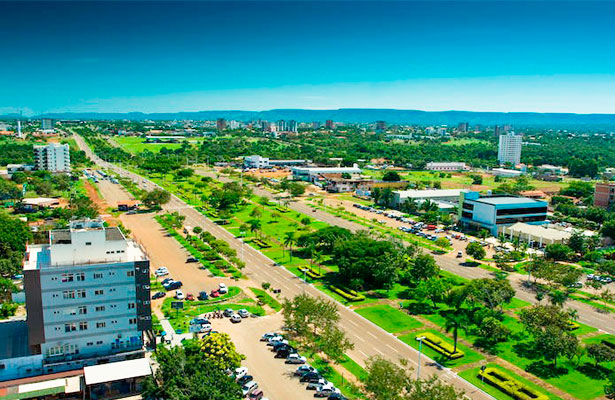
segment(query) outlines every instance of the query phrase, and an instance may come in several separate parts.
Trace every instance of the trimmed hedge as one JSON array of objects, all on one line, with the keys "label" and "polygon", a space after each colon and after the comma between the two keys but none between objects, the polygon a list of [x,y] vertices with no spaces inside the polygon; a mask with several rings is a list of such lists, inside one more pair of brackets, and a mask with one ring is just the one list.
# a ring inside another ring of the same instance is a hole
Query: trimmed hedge
[{"label": "trimmed hedge", "polygon": [[254,239],[251,241],[259,246],[259,247],[264,248],[270,248],[271,246],[271,245],[264,241],[260,239]]},{"label": "trimmed hedge", "polygon": [[345,299],[349,301],[360,301],[365,300],[365,297],[361,294],[353,290],[344,288],[344,289],[331,285],[330,288],[332,291],[341,296]]},{"label": "trimmed hedge", "polygon": [[580,328],[580,325],[577,323],[573,321],[567,321],[567,330],[571,331],[576,329]]},{"label": "trimmed hedge", "polygon": [[305,271],[306,275],[313,279],[320,279],[325,275],[321,274],[309,267],[302,267],[298,269],[302,272]]},{"label": "trimmed hedge", "polygon": [[610,337],[602,339],[601,343],[615,350],[615,337]]},{"label": "trimmed hedge", "polygon": [[464,356],[466,354],[462,351],[458,347],[454,353],[454,345],[451,344],[434,334],[429,332],[424,332],[426,333],[417,334],[416,338],[423,336],[426,339],[423,339],[423,343],[429,347],[433,349],[439,353],[453,360],[458,359]]},{"label": "trimmed hedge", "polygon": [[539,392],[532,388],[527,386],[513,378],[500,369],[489,367],[482,371],[479,372],[479,376],[495,387],[514,398],[520,400],[549,400],[549,397]]}]

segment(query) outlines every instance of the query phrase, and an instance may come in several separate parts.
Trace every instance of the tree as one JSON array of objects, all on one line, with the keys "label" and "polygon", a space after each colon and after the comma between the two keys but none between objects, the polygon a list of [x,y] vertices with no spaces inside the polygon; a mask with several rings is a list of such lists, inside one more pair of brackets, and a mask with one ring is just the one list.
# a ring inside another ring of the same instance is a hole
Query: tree
[{"label": "tree", "polygon": [[483,246],[479,245],[481,244],[477,242],[470,242],[466,247],[466,253],[470,256],[475,259],[481,260],[482,259],[486,256],[486,252]]},{"label": "tree", "polygon": [[498,309],[501,312],[503,305],[509,303],[514,297],[515,291],[507,279],[500,280],[494,279],[484,278],[470,281],[467,288],[468,292],[468,295],[472,300],[477,301],[492,310]]},{"label": "tree", "polygon": [[259,207],[254,207],[250,214],[251,217],[258,219],[262,216],[262,213]]},{"label": "tree", "polygon": [[383,176],[382,179],[383,181],[390,182],[397,182],[401,181],[401,178],[399,174],[395,171],[386,171]]},{"label": "tree", "polygon": [[545,249],[545,257],[550,260],[561,261],[568,260],[572,254],[571,248],[566,245],[557,243],[552,243],[554,244],[547,245]]},{"label": "tree", "polygon": [[0,213],[0,276],[5,277],[10,277],[16,274],[22,267],[23,255],[26,249],[26,243],[32,238],[32,234],[25,222],[19,219],[4,213]]},{"label": "tree", "polygon": [[318,342],[319,349],[331,360],[335,363],[339,363],[345,359],[347,351],[354,349],[354,345],[347,337],[344,331],[335,325],[331,324],[326,327],[320,335]]},{"label": "tree", "polygon": [[440,268],[437,264],[434,257],[428,254],[420,254],[415,258],[411,269],[412,275],[415,281],[425,280],[437,277],[440,272]]},{"label": "tree", "polygon": [[606,362],[615,361],[615,350],[606,345],[602,343],[591,343],[586,346],[587,353],[589,357],[593,358],[595,362],[595,366],[597,367],[599,363]]},{"label": "tree", "polygon": [[434,308],[437,308],[437,302],[440,302],[444,300],[452,286],[452,285],[448,280],[444,279],[439,279],[435,277],[425,280],[421,281],[416,288],[416,292],[419,297],[423,297],[431,300]]},{"label": "tree", "polygon": [[615,239],[615,219],[610,219],[606,221],[605,221],[600,230],[600,234],[604,237],[608,237],[612,239]]},{"label": "tree", "polygon": [[548,293],[551,304],[561,307],[563,307],[565,302],[567,301],[569,296],[568,293],[560,290],[554,290]]},{"label": "tree", "polygon": [[472,174],[468,176],[472,179],[472,184],[475,185],[482,185],[483,183],[483,179],[482,175],[476,174]]},{"label": "tree", "polygon": [[604,390],[605,394],[608,399],[615,399],[615,372],[611,372],[611,373],[608,378],[608,381],[604,388]]},{"label": "tree", "polygon": [[178,346],[168,349],[162,346],[156,351],[155,356],[158,366],[153,375],[146,378],[143,387],[143,397],[153,399],[184,400],[238,400],[243,399],[241,388],[233,378],[227,375],[225,371],[214,365],[201,355],[198,350],[189,346],[185,348]]},{"label": "tree", "polygon": [[567,244],[571,250],[582,255],[586,253],[588,248],[587,243],[586,237],[581,230],[574,230],[569,239],[568,240]]},{"label": "tree", "polygon": [[15,184],[11,182],[4,179],[0,179],[0,200],[18,200],[22,198],[22,190]]},{"label": "tree", "polygon": [[292,263],[292,246],[296,243],[297,239],[295,237],[295,233],[294,231],[290,231],[285,233],[283,245],[289,248],[290,260]]},{"label": "tree", "polygon": [[221,370],[233,369],[239,367],[245,356],[237,351],[229,335],[226,333],[215,332],[205,336],[201,339],[199,344],[203,357]]},{"label": "tree", "polygon": [[203,230],[200,226],[196,226],[193,228],[193,232],[197,235],[199,235]]},{"label": "tree", "polygon": [[555,368],[557,365],[557,358],[562,355],[571,358],[575,355],[579,345],[578,338],[573,333],[564,331],[555,327],[549,326],[542,332],[535,337],[535,348],[540,350],[541,354],[548,360],[553,360],[554,366]]},{"label": "tree", "polygon": [[410,379],[409,372],[407,369],[400,366],[379,356],[369,358],[366,362],[366,372],[367,376],[364,382],[365,390],[370,394],[369,398],[373,400],[401,400],[404,398],[402,394],[405,386]]},{"label": "tree", "polygon": [[289,189],[291,196],[295,197],[303,195],[305,192],[305,186],[301,184],[296,182],[292,182],[289,187]]},{"label": "tree", "polygon": [[306,227],[310,225],[311,223],[311,219],[308,217],[303,217],[300,221],[302,225],[304,225]]},{"label": "tree", "polygon": [[404,400],[456,400],[465,398],[464,391],[456,389],[452,384],[445,384],[436,376],[434,375],[427,379],[412,380],[406,387],[407,394]]},{"label": "tree", "polygon": [[453,332],[454,346],[453,353],[455,353],[457,349],[458,335],[458,329],[466,330],[466,328],[469,323],[469,321],[465,313],[447,313],[445,316],[446,319],[444,328],[447,333],[451,331]]},{"label": "tree", "polygon": [[256,235],[261,229],[261,221],[257,219],[252,219],[254,220],[249,220],[247,223],[249,227],[250,232],[251,232]]},{"label": "tree", "polygon": [[439,237],[434,243],[435,245],[439,247],[444,248],[448,247],[450,244],[449,240],[444,237]]},{"label": "tree", "polygon": [[176,172],[176,176],[182,179],[188,178],[194,175],[194,170],[190,168],[182,168]]},{"label": "tree", "polygon": [[492,346],[499,342],[506,341],[509,336],[511,332],[504,324],[494,317],[489,316],[484,318],[483,318],[481,322],[479,323],[477,333],[480,338],[480,342],[485,345]]},{"label": "tree", "polygon": [[170,193],[163,189],[156,188],[151,191],[146,192],[142,199],[143,204],[150,208],[155,208],[153,207],[159,208],[160,206],[169,202],[171,197]]}]

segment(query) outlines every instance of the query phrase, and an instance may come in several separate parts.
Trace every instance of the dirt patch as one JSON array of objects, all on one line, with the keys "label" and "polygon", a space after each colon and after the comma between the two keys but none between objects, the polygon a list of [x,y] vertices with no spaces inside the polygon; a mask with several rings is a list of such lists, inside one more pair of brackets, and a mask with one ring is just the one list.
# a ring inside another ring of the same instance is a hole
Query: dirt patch
[{"label": "dirt patch", "polygon": [[289,169],[279,169],[277,170],[252,170],[245,172],[245,176],[246,175],[252,176],[260,178],[273,178],[282,179],[290,177],[292,174]]}]

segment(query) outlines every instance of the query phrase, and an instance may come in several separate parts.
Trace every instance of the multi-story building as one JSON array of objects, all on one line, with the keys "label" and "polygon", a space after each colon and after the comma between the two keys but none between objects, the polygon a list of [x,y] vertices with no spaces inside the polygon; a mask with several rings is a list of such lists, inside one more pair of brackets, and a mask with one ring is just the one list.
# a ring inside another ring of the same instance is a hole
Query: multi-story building
[{"label": "multi-story building", "polygon": [[286,122],[286,131],[288,132],[297,133],[298,131],[298,125],[297,121],[293,120],[290,120]]},{"label": "multi-story building", "polygon": [[548,202],[522,197],[501,195],[487,196],[482,196],[477,192],[460,193],[460,206],[458,210],[459,218],[462,224],[480,229],[487,229],[492,235],[496,236],[502,231],[502,227],[507,227],[519,222],[534,225],[544,224],[546,221]]},{"label": "multi-story building", "polygon": [[469,130],[469,123],[467,122],[462,122],[458,124],[457,131],[460,133],[467,133]]},{"label": "multi-story building", "polygon": [[37,170],[47,170],[53,172],[66,172],[70,171],[70,148],[68,144],[51,143],[46,145],[34,145],[34,165]]},{"label": "multi-story building", "polygon": [[611,207],[615,202],[615,182],[600,182],[595,184],[594,199],[594,206],[598,207],[607,208]]},{"label": "multi-story building", "polygon": [[226,121],[224,118],[218,118],[216,122],[216,126],[218,131],[222,131],[226,129],[227,126]]},{"label": "multi-story building", "polygon": [[53,132],[54,130],[54,120],[49,118],[43,118],[41,121],[42,130],[45,131],[49,132]]},{"label": "multi-story building", "polygon": [[326,129],[334,129],[335,127],[334,121],[332,120],[326,120],[325,125]]},{"label": "multi-story building", "polygon": [[249,168],[268,168],[270,167],[269,158],[258,156],[260,155],[254,155],[250,156],[246,156],[244,159],[244,167]]},{"label": "multi-story building", "polygon": [[348,174],[352,176],[356,176],[361,174],[361,170],[356,163],[353,167],[295,167],[291,168],[294,180],[300,180],[304,181],[313,182],[317,181],[319,176],[323,174]]},{"label": "multi-story building", "polygon": [[376,121],[376,126],[375,128],[376,132],[382,133],[382,132],[386,131],[387,125],[386,126],[386,121],[382,121]]},{"label": "multi-story building", "polygon": [[28,341],[31,355],[42,355],[43,374],[80,368],[85,366],[143,356],[144,332],[151,331],[151,317],[149,277],[149,261],[141,247],[134,242],[126,239],[117,227],[105,228],[102,221],[96,220],[72,221],[69,229],[50,231],[48,244],[28,245],[24,267],[24,286],[26,298]]},{"label": "multi-story building", "polygon": [[434,202],[440,202],[452,204],[455,204],[459,201],[461,193],[469,192],[469,189],[428,189],[424,190],[407,190],[393,191],[390,207],[398,208],[407,201],[413,201],[419,203],[421,203],[427,200]]},{"label": "multi-story building", "polygon": [[509,163],[513,165],[516,165],[520,163],[521,152],[522,144],[522,135],[517,135],[513,132],[509,132],[509,133],[499,136],[498,161],[502,164]]}]

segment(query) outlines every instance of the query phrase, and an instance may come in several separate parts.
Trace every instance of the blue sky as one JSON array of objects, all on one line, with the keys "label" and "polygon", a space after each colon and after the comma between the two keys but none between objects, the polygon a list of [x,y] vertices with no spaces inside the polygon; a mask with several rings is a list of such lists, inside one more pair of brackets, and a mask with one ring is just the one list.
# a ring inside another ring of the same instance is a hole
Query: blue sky
[{"label": "blue sky", "polygon": [[359,2],[284,2],[224,2],[0,2],[0,113],[21,109],[28,113],[57,111],[156,112],[232,109],[310,108],[319,109],[351,107],[445,110],[615,113],[615,31],[612,25],[614,2],[507,2],[503,1]]}]

